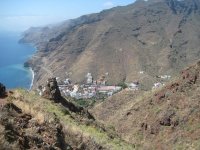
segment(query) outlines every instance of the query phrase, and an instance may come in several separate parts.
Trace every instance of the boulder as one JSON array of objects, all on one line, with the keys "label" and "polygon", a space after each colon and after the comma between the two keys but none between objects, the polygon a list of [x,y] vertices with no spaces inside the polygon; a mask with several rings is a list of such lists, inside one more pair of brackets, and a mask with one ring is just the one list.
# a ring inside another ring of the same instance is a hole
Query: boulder
[{"label": "boulder", "polygon": [[174,115],[175,117],[175,112],[172,110],[168,110],[166,111],[161,113],[160,116],[160,122],[159,120],[160,125],[165,126],[171,126],[173,123],[172,124],[173,120],[172,122]]},{"label": "boulder", "polygon": [[5,96],[6,92],[6,88],[1,82],[0,85],[0,97],[1,97]]}]

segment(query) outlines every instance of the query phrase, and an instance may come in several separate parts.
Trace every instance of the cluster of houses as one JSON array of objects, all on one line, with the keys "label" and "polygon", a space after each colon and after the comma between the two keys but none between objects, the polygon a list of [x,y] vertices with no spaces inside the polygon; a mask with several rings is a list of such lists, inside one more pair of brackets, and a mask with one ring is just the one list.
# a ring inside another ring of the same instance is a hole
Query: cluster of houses
[{"label": "cluster of houses", "polygon": [[63,94],[66,96],[68,96],[72,97],[76,99],[86,99],[90,98],[97,97],[100,95],[109,96],[114,95],[112,94],[119,92],[123,88],[119,86],[107,86],[106,83],[106,75],[101,76],[101,78],[97,80],[93,80],[92,74],[91,73],[87,73],[86,78],[86,83],[81,85],[77,84],[72,84],[71,80],[70,79],[66,79],[63,83],[58,85],[61,92]]},{"label": "cluster of houses", "polygon": [[[65,79],[64,81],[60,81],[58,82],[58,86],[60,90],[63,95],[72,97],[76,99],[87,99],[95,97],[96,98],[113,96],[112,95],[122,90],[122,87],[120,86],[114,86],[106,85],[106,78],[108,75],[108,73],[105,73],[107,74],[101,76],[98,80],[94,80],[92,75],[91,73],[87,73],[86,76],[86,83],[84,84],[78,85],[80,84],[73,84],[69,78]],[[127,83],[126,82],[127,89],[130,90],[135,91],[139,90],[139,81],[135,81],[137,82]],[[164,84],[160,82],[156,82],[158,83],[154,83],[152,89],[155,89],[163,86]],[[164,75],[162,76],[157,76],[157,78],[164,79],[169,79],[172,77],[168,75]],[[39,91],[40,96],[45,89],[44,88],[40,88]],[[144,71],[140,71],[139,73],[144,75]]]},{"label": "cluster of houses", "polygon": [[[108,97],[122,90],[122,87],[120,86],[114,86],[106,85],[106,77],[108,74],[107,72],[106,74],[101,76],[98,80],[94,80],[91,73],[87,73],[86,78],[86,83],[81,85],[77,84],[72,84],[72,83],[69,78],[62,82],[64,83],[58,85],[61,92],[63,94],[66,96],[68,96],[72,97],[76,99],[86,99],[96,97],[104,96]],[[139,84],[139,82],[135,82],[127,84],[129,90],[138,90]]]},{"label": "cluster of houses", "polygon": [[62,93],[66,96],[70,96],[77,99],[86,99],[94,97],[98,97],[99,94],[102,94],[106,96],[110,96],[114,94],[115,93],[119,92],[122,88],[119,86],[111,86],[95,85],[89,85],[85,84],[81,85],[76,84],[74,85],[65,86],[63,85],[59,85],[59,88],[61,92]]}]

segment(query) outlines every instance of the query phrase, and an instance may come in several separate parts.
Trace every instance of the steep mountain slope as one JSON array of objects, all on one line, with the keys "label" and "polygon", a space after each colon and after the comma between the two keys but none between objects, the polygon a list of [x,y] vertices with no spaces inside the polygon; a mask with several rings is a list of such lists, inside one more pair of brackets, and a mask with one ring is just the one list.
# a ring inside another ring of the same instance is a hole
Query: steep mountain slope
[{"label": "steep mountain slope", "polygon": [[[76,82],[82,82],[85,78],[86,73],[91,72],[96,80],[101,74],[109,73],[108,82],[115,84],[124,81],[131,82],[129,81],[137,80],[145,82],[147,88],[151,87],[156,75],[168,74],[172,76],[192,62],[196,61],[200,56],[200,48],[199,44],[200,36],[200,0],[185,0],[181,1],[175,0],[149,0],[147,1],[139,0],[132,4],[127,6],[115,8],[103,11],[99,13],[83,16],[77,19],[68,21],[56,26],[47,28],[37,28],[31,29],[25,33],[22,42],[33,42],[38,48],[38,52],[28,63],[36,71],[35,85],[43,83],[47,77],[54,75],[63,78],[69,77]],[[139,73],[141,70],[145,72],[145,76],[141,76]]]},{"label": "steep mountain slope", "polygon": [[94,107],[91,111],[95,118],[107,126],[111,126],[123,139],[138,146],[144,149],[199,149],[200,147],[199,142],[200,144],[200,60],[198,63],[182,71],[180,76],[176,79],[161,89],[143,94],[138,96],[137,93],[130,91],[124,91],[108,99],[104,102]]},{"label": "steep mountain slope", "polygon": [[[88,112],[73,105],[65,99],[55,99],[57,103],[41,97],[37,95],[34,91],[29,92],[24,90],[18,89],[9,92],[0,98],[0,141],[1,149],[30,149],[34,148],[39,149],[101,149],[125,150],[142,149],[199,149],[200,147],[200,89],[200,60],[195,64],[182,71],[180,76],[176,79],[162,88],[155,91],[141,93],[138,91],[123,91],[109,98],[105,101],[97,105]],[[94,114],[89,116],[84,114]]]},{"label": "steep mountain slope", "polygon": [[101,150],[122,150],[120,149],[132,150],[135,146],[120,139],[119,137],[95,122],[95,120],[88,117],[83,114],[87,112],[80,112],[80,108],[73,105],[73,109],[69,104],[66,99],[65,102],[66,105],[63,105],[63,102],[59,103],[42,98],[33,91],[29,92],[21,89],[16,89],[16,90],[9,92],[7,97],[0,99],[0,142],[1,150],[15,150],[34,149],[38,149],[45,150],[43,149],[60,150]]}]

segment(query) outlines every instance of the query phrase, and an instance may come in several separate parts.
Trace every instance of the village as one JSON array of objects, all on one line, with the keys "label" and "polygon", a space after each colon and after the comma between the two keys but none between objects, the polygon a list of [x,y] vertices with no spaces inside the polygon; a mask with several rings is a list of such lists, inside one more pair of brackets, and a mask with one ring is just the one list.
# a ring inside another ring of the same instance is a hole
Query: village
[{"label": "village", "polygon": [[[98,80],[94,80],[94,79],[91,73],[87,73],[86,78],[86,83],[81,85],[77,84],[73,84],[69,78],[63,81],[58,84],[60,90],[63,95],[72,97],[76,99],[85,99],[96,98],[107,97],[111,96],[116,93],[117,93],[123,89],[122,85],[117,85],[119,86],[113,85],[109,85],[105,84],[107,83],[106,77],[108,76],[108,73],[105,73],[105,75],[102,75]],[[124,83],[126,87],[127,91],[128,90],[136,91],[139,90],[139,81],[134,81],[130,83]],[[165,84],[160,82],[156,82],[152,87],[152,89],[160,88],[161,87],[165,85]],[[169,79],[172,77],[168,75],[160,75],[162,76],[157,76],[157,78],[165,79]],[[144,75],[144,71],[140,71],[139,73]]]},{"label": "village", "polygon": [[[68,78],[63,81],[58,82],[58,85],[61,92],[64,96],[68,96],[72,97],[76,99],[82,99],[99,98],[112,96],[113,94],[117,93],[123,89],[123,87],[119,85],[109,85],[105,84],[107,83],[106,77],[108,76],[108,73],[105,73],[105,75],[102,75],[98,80],[94,80],[94,79],[91,73],[87,73],[86,76],[86,83],[80,85],[78,84],[73,84],[70,79],[71,78]],[[126,85],[129,90],[138,90],[139,88],[139,82],[132,82],[134,83],[126,84]]]},{"label": "village", "polygon": [[[66,78],[65,80],[60,80],[59,77],[56,77],[56,79],[58,83],[58,87],[62,95],[67,97],[71,97],[77,99],[89,99],[93,98],[100,99],[111,96],[121,91],[122,89],[126,88],[126,90],[129,90],[136,91],[140,89],[140,85],[139,81],[135,81],[130,83],[123,83],[123,85],[107,85],[107,79],[108,73],[106,73],[99,78],[100,79],[94,80],[94,79],[91,73],[87,73],[85,77],[86,78],[85,83],[81,84],[75,83],[72,82],[70,78]],[[152,89],[156,89],[161,87],[165,85],[166,84],[159,82],[157,82],[153,84]],[[156,76],[156,78],[165,79],[169,79],[172,77],[168,75],[164,75],[162,76]],[[42,94],[45,90],[45,87],[42,87],[38,89],[39,94],[42,95]],[[139,74],[144,74],[144,71],[140,71]]]},{"label": "village", "polygon": [[[60,90],[63,95],[72,97],[76,99],[85,99],[96,98],[107,97],[111,96],[116,93],[122,90],[122,88],[121,86],[111,85],[106,85],[106,75],[102,75],[99,80],[94,80],[91,73],[87,73],[86,78],[86,83],[80,85],[78,84],[73,84],[69,78],[68,78],[62,82],[58,82],[60,83],[58,85]],[[137,87],[136,85],[135,87]]]}]

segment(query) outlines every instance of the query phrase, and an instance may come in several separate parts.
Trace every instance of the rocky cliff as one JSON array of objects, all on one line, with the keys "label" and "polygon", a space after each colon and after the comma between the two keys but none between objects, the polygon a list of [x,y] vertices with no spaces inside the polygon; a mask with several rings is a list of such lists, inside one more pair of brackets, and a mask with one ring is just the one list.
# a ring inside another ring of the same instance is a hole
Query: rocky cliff
[{"label": "rocky cliff", "polygon": [[[79,18],[67,21],[55,26],[40,28],[32,28],[24,33],[24,37],[20,42],[32,42],[37,46],[38,51],[34,57],[28,62],[33,68],[36,73],[35,80],[35,87],[44,82],[48,77],[55,76],[62,78],[70,77],[74,82],[81,82],[85,80],[85,76],[89,71],[96,79],[103,74],[108,73],[108,82],[114,84],[125,81],[128,82],[137,80],[145,83],[145,89],[149,89],[155,81],[155,76],[160,75],[174,75],[189,64],[192,63],[200,57],[200,48],[199,44],[200,36],[200,0],[150,0],[146,1],[138,0],[129,6],[117,7],[94,14],[86,15]],[[139,74],[140,71],[144,71],[144,75]]]}]

